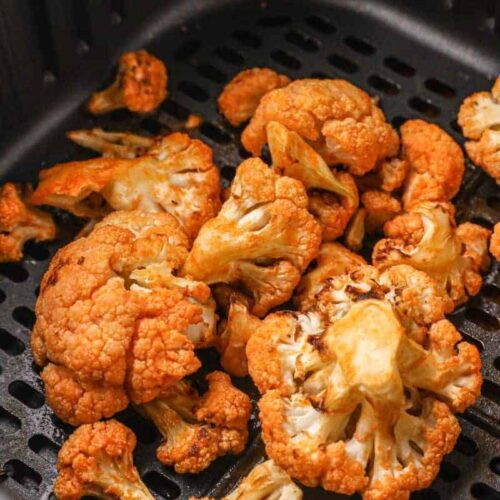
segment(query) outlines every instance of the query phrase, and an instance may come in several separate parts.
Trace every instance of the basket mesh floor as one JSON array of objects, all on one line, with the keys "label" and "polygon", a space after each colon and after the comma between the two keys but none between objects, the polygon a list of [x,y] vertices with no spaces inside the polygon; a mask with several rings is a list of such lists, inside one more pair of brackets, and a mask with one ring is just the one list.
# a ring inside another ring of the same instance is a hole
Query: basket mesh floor
[{"label": "basket mesh floor", "polygon": [[[64,140],[63,129],[98,126],[153,134],[181,129],[190,112],[201,114],[204,120],[199,130],[192,133],[212,146],[226,186],[231,180],[236,166],[246,156],[239,143],[240,130],[232,129],[217,113],[215,100],[224,85],[238,70],[253,66],[270,66],[293,77],[344,77],[380,98],[388,119],[397,127],[409,117],[420,117],[438,123],[462,143],[455,119],[461,99],[475,90],[489,88],[488,75],[481,74],[448,56],[440,48],[407,36],[402,28],[389,26],[368,15],[335,6],[316,5],[314,9],[305,7],[304,3],[286,2],[286,9],[249,2],[247,6],[216,11],[155,35],[148,48],[168,63],[170,97],[153,117],[140,118],[121,111],[97,120],[80,111],[74,114],[47,143],[44,164],[85,158],[87,153]],[[77,232],[78,222],[60,215],[61,237],[55,245],[28,244],[25,262],[0,265],[0,463],[4,473],[2,486],[21,499],[50,499],[54,479],[56,453],[71,429],[56,419],[45,403],[42,384],[29,350],[29,334],[34,321],[34,306],[40,280],[54,251]],[[499,499],[500,451],[499,447],[500,361],[499,353],[500,277],[494,263],[480,295],[452,315],[452,319],[466,338],[482,351],[485,382],[477,405],[459,417],[463,431],[454,452],[445,459],[438,477],[430,489],[412,495],[413,499]],[[131,411],[125,411],[117,417],[137,432],[136,463],[146,483],[159,498],[173,499],[224,493],[262,454],[257,418],[251,419],[251,444],[241,457],[226,457],[218,460],[202,474],[181,476],[162,466],[153,458],[160,436],[152,425]],[[458,209],[460,221],[470,220],[490,227],[500,219],[500,192],[491,180],[469,166],[464,186],[459,196]],[[306,499],[347,498],[307,489]],[[204,373],[218,366],[214,353],[206,352]],[[32,158],[32,163],[25,167],[28,177],[42,166],[39,158]],[[238,380],[236,384],[256,394],[248,380]],[[25,173],[19,171],[15,176],[22,179]]]}]

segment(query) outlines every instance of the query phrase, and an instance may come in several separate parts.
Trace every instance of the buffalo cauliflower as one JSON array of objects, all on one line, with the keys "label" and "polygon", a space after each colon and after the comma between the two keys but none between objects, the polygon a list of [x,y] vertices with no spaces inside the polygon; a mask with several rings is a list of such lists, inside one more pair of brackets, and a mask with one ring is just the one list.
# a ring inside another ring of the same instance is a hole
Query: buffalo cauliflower
[{"label": "buffalo cauliflower", "polygon": [[176,473],[196,473],[208,467],[210,463],[218,457],[227,454],[238,454],[242,452],[246,444],[248,436],[248,422],[252,405],[248,396],[234,387],[228,375],[217,370],[207,376],[209,387],[207,392],[201,397],[188,381],[181,381],[165,390],[153,401],[140,405],[139,410],[154,422],[165,439],[157,449],[157,459],[166,466],[174,466]]},{"label": "buffalo cauliflower", "polygon": [[183,268],[183,274],[210,284],[223,283],[240,285],[253,297],[252,314],[263,316],[271,308],[289,300],[301,274],[318,252],[321,238],[321,229],[307,209],[307,195],[301,183],[294,179],[278,176],[259,159],[253,158],[244,161],[238,168],[231,189],[231,194],[216,217],[210,220],[202,227]]},{"label": "buffalo cauliflower", "polygon": [[167,96],[167,69],[162,61],[144,50],[140,50],[136,52],[127,52],[120,57],[116,79],[111,86],[104,90],[93,94],[88,103],[87,108],[90,113],[100,115],[122,108],[126,108],[133,112],[142,114],[154,111]]},{"label": "buffalo cauliflower", "polygon": [[110,499],[131,500],[155,500],[140,478],[138,472],[133,463],[133,451],[136,445],[136,438],[133,432],[127,427],[115,420],[83,425],[75,430],[59,451],[57,463],[58,475],[54,488],[54,492],[58,500],[78,500],[85,496]]},{"label": "buffalo cauliflower", "polygon": [[30,186],[17,186],[10,182],[0,187],[0,262],[20,261],[23,257],[23,246],[29,240],[44,241],[54,239],[56,234],[56,228],[51,215],[31,206],[30,198],[32,190]]},{"label": "buffalo cauliflower", "polygon": [[443,299],[438,288],[426,274],[407,266],[396,266],[381,274],[373,267],[365,266],[353,272],[332,278],[317,296],[316,302],[306,313],[282,312],[269,315],[250,338],[247,348],[250,375],[263,395],[259,403],[263,439],[269,456],[292,477],[309,486],[322,485],[325,489],[345,494],[362,493],[364,499],[408,499],[411,491],[427,487],[436,476],[443,456],[451,451],[461,430],[453,412],[462,411],[474,402],[481,390],[480,355],[475,347],[465,342],[451,323],[444,319]]},{"label": "buffalo cauliflower", "polygon": [[494,227],[493,233],[491,237],[490,245],[489,250],[490,252],[494,257],[497,261],[500,261],[500,223],[496,223]]},{"label": "buffalo cauliflower", "polygon": [[261,100],[250,122],[242,133],[242,142],[245,148],[255,156],[259,156],[266,141],[266,127],[269,122],[276,121],[298,134],[320,153],[329,165],[345,164],[352,175],[364,175],[382,161],[397,154],[399,147],[399,138],[394,129],[386,122],[383,112],[363,90],[344,80],[332,80],[304,79],[294,81],[285,87],[268,92]]},{"label": "buffalo cauliflower", "polygon": [[478,293],[482,284],[481,272],[487,265],[487,244],[490,231],[470,223],[456,227],[452,207],[447,204],[425,202],[414,206],[412,210],[386,223],[384,229],[387,238],[378,241],[373,250],[373,262],[376,267],[384,269],[396,264],[408,264],[429,274],[449,297],[448,312]]},{"label": "buffalo cauliflower", "polygon": [[372,171],[362,177],[357,178],[357,183],[362,191],[373,190],[373,189],[380,190],[390,193],[402,187],[404,183],[410,167],[408,160],[404,158],[390,158],[392,159],[385,160]]},{"label": "buffalo cauliflower", "polygon": [[359,201],[357,187],[352,177],[346,172],[333,173],[321,156],[294,131],[290,131],[283,125],[273,120],[266,127],[268,142],[272,160],[273,171],[281,175],[285,175],[300,180],[308,191],[309,200],[308,209],[316,217],[322,228],[324,241],[336,239],[342,235],[350,219],[357,209]]},{"label": "buffalo cauliflower", "polygon": [[500,179],[500,132],[498,128],[500,124],[500,77],[498,77],[490,92],[479,92],[467,97],[461,106],[458,116],[458,122],[462,129],[464,136],[471,140],[466,142],[465,147],[468,154],[472,161],[483,169],[499,183]]},{"label": "buffalo cauliflower", "polygon": [[333,242],[322,244],[312,270],[304,274],[295,292],[294,302],[300,311],[308,310],[315,302],[316,296],[324,286],[328,279],[345,273],[349,273],[365,265],[366,261],[359,255],[350,251],[339,243]]},{"label": "buffalo cauliflower", "polygon": [[361,205],[366,209],[365,222],[365,230],[368,234],[372,234],[381,229],[386,222],[393,218],[401,212],[401,204],[397,199],[386,192],[382,191],[367,191],[361,195]]},{"label": "buffalo cauliflower", "polygon": [[42,374],[48,402],[61,419],[74,425],[93,422],[111,416],[128,405],[129,400],[139,403],[153,399],[165,388],[198,369],[201,365],[193,350],[212,343],[215,323],[215,305],[205,284],[175,276],[175,272],[182,264],[187,254],[188,240],[176,220],[168,213],[115,212],[100,222],[86,238],[79,238],[58,251],[42,280],[36,307],[36,319],[31,340],[32,353],[37,364],[44,367]]},{"label": "buffalo cauliflower", "polygon": [[465,170],[464,156],[460,147],[453,138],[437,125],[420,120],[408,120],[401,126],[401,139],[403,150],[403,157],[408,161],[410,170],[405,183],[403,195],[403,201],[405,209],[409,209],[416,204],[424,201],[445,202],[451,200],[459,190]]},{"label": "buffalo cauliflower", "polygon": [[218,106],[220,111],[231,124],[236,127],[242,124],[251,118],[255,111],[262,97],[268,92],[274,89],[284,87],[290,83],[290,79],[286,76],[278,73],[268,68],[250,68],[242,71],[235,76],[224,88],[218,99]]},{"label": "buffalo cauliflower", "polygon": [[212,151],[206,144],[181,133],[173,133],[154,143],[153,147],[148,150],[146,155],[131,159],[111,158],[97,158],[84,161],[59,164],[40,173],[40,182],[32,198],[33,203],[39,205],[44,204],[59,207],[81,217],[99,217],[111,210],[133,210],[138,209],[149,212],[159,212],[166,211],[179,220],[191,240],[195,237],[203,223],[216,215],[220,207],[220,177],[219,172],[212,159]]}]

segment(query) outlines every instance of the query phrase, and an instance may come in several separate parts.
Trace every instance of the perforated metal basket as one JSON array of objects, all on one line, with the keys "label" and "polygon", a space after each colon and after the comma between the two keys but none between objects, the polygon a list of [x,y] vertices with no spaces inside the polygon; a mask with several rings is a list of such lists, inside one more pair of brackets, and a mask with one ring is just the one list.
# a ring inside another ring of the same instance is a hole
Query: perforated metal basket
[{"label": "perforated metal basket", "polygon": [[[86,154],[64,138],[65,130],[95,126],[153,134],[181,129],[190,112],[198,113],[205,119],[199,130],[189,132],[210,144],[227,186],[234,174],[234,169],[246,155],[239,144],[240,130],[232,129],[217,113],[215,100],[225,83],[237,72],[246,67],[269,66],[294,77],[343,77],[380,97],[385,113],[396,127],[409,117],[421,117],[439,124],[462,142],[455,118],[461,100],[475,90],[488,88],[500,68],[499,1],[474,1],[316,0],[312,1],[146,0],[48,0],[18,1],[0,0],[0,99],[0,172],[4,179],[35,181],[37,170],[52,163],[86,158]],[[54,251],[77,233],[78,222],[59,213],[60,239],[49,245],[29,244],[23,263],[0,265],[0,468],[4,470],[0,490],[24,499],[49,499],[54,481],[56,452],[72,429],[57,420],[45,403],[41,381],[29,351],[29,334],[34,321],[33,311],[40,280]],[[482,293],[451,316],[465,338],[480,348],[483,358],[485,383],[478,403],[459,418],[463,431],[454,452],[444,460],[438,477],[430,489],[412,495],[413,499],[500,499],[499,349],[500,279],[496,263],[486,277]],[[251,422],[251,444],[242,456],[221,458],[200,475],[177,475],[157,462],[154,453],[160,438],[154,426],[129,410],[118,416],[138,434],[136,463],[147,485],[160,499],[223,494],[262,456],[256,417]],[[127,49],[145,47],[167,62],[170,76],[169,98],[155,115],[143,118],[119,111],[97,120],[84,112],[81,105],[92,90],[111,80],[118,55]],[[457,204],[460,221],[471,220],[489,227],[500,218],[500,191],[483,173],[469,167]],[[344,497],[308,489],[305,497],[311,499]],[[217,355],[205,353],[204,373],[217,366]],[[236,380],[238,385],[256,396],[249,380]]]}]

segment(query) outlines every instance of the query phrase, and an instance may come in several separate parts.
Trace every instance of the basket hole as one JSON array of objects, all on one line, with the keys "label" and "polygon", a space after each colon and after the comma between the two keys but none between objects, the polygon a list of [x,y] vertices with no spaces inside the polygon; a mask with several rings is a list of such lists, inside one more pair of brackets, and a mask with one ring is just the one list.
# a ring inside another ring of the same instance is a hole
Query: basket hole
[{"label": "basket hole", "polygon": [[310,73],[310,77],[312,78],[323,79],[328,79],[332,78],[331,75],[328,74],[322,71],[314,71]]},{"label": "basket hole", "polygon": [[483,483],[475,483],[471,488],[471,494],[474,498],[482,500],[500,500],[500,494],[493,489],[489,486]]},{"label": "basket hole", "polygon": [[215,52],[217,56],[226,62],[235,65],[239,66],[243,65],[245,61],[244,57],[233,49],[225,46],[217,48]]},{"label": "basket hole", "polygon": [[500,457],[494,457],[490,462],[490,468],[495,474],[500,475]]},{"label": "basket hole", "polygon": [[448,462],[443,462],[440,467],[439,476],[440,478],[447,482],[454,482],[460,477],[461,473],[459,468],[452,464]]},{"label": "basket hole", "polygon": [[165,111],[170,115],[179,120],[185,121],[188,117],[190,113],[188,109],[183,106],[175,101],[169,99],[164,102],[162,106]]},{"label": "basket hole", "polygon": [[331,34],[336,32],[336,28],[330,21],[328,18],[320,16],[313,15],[306,18],[306,23],[313,28],[318,31],[324,34]]},{"label": "basket hole", "polygon": [[198,66],[197,69],[200,75],[214,82],[219,84],[227,82],[228,78],[224,73],[212,65],[204,63]]},{"label": "basket hole", "polygon": [[430,488],[428,488],[420,491],[414,492],[412,495],[412,500],[439,500],[442,498],[441,497],[438,492]]},{"label": "basket hole", "polygon": [[8,476],[13,479],[24,487],[31,490],[38,490],[39,486],[42,482],[42,478],[39,473],[38,473],[30,467],[18,460],[14,459],[9,461],[5,463],[4,468],[7,472]]},{"label": "basket hole", "polygon": [[376,50],[375,47],[366,41],[356,37],[350,37],[344,38],[344,43],[353,50],[363,55],[368,56],[374,54]]},{"label": "basket hole", "polygon": [[435,78],[431,78],[427,80],[426,79],[425,84],[426,88],[432,92],[442,97],[450,99],[456,97],[456,93],[455,89]]},{"label": "basket hole", "polygon": [[175,51],[173,56],[176,61],[182,61],[187,59],[200,49],[201,45],[201,41],[197,40],[189,40],[183,44]]},{"label": "basket hole", "polygon": [[300,61],[294,56],[282,50],[276,50],[271,53],[271,58],[282,65],[290,69],[295,70],[300,69],[302,65]]},{"label": "basket hole", "polygon": [[195,100],[201,102],[206,102],[209,98],[209,94],[202,88],[196,84],[192,82],[188,81],[181,81],[178,87],[179,90],[189,97]]},{"label": "basket hole", "polygon": [[494,361],[494,365],[497,370],[500,370],[500,357],[496,357]]},{"label": "basket hole", "polygon": [[373,74],[368,79],[368,83],[374,88],[388,95],[392,96],[398,94],[400,89],[399,85],[388,79],[379,75]]},{"label": "basket hole", "polygon": [[6,296],[5,292],[2,292],[4,291],[0,289],[0,304],[4,302],[6,298]]},{"label": "basket hole", "polygon": [[252,33],[246,30],[237,30],[232,33],[233,38],[242,44],[249,47],[253,48],[257,48],[261,46],[262,42],[260,38]]},{"label": "basket hole", "polygon": [[455,449],[462,454],[468,456],[473,456],[478,452],[478,447],[476,443],[470,438],[462,434],[458,438]]},{"label": "basket hole", "polygon": [[147,117],[149,118],[144,118],[141,122],[141,127],[149,133],[154,135],[158,135],[161,131],[163,127],[162,126],[157,120]]},{"label": "basket hole", "polygon": [[397,115],[399,116],[395,116],[391,121],[391,122],[394,127],[399,129],[403,124],[403,123],[407,121],[407,118],[403,116]]},{"label": "basket hole", "polygon": [[27,270],[23,268],[21,264],[17,263],[2,263],[0,266],[0,274],[4,276],[10,280],[17,283],[25,281],[29,276],[29,274]]},{"label": "basket hole", "polygon": [[465,316],[468,320],[472,322],[481,328],[488,331],[497,331],[500,327],[500,323],[498,319],[484,311],[480,309],[472,307],[470,307],[465,311]]},{"label": "basket hole", "polygon": [[48,259],[50,255],[50,252],[47,246],[43,243],[38,243],[33,240],[29,240],[24,247],[25,254],[37,261],[43,261]]},{"label": "basket hole", "polygon": [[144,483],[152,490],[156,493],[163,497],[167,499],[174,499],[180,496],[181,492],[180,488],[174,483],[161,474],[155,471],[147,472],[143,478]]},{"label": "basket hole", "polygon": [[0,429],[5,433],[13,433],[21,428],[21,423],[19,419],[10,413],[0,406]]},{"label": "basket hole", "polygon": [[15,356],[20,354],[25,351],[25,346],[23,342],[11,334],[7,330],[0,329],[0,348],[6,353],[11,356]]},{"label": "basket hole", "polygon": [[24,306],[19,306],[13,310],[12,315],[15,321],[16,321],[23,326],[30,330],[32,329],[36,319],[35,313],[30,309]]},{"label": "basket hole", "polygon": [[416,96],[409,99],[408,103],[411,108],[426,116],[430,118],[435,118],[439,116],[441,112],[440,108],[436,106],[429,101],[425,99]]},{"label": "basket hole", "polygon": [[284,26],[290,24],[291,20],[290,16],[278,15],[270,16],[262,17],[258,20],[258,24],[264,27],[277,27]]},{"label": "basket hole", "polygon": [[14,381],[9,385],[8,390],[10,394],[22,403],[28,407],[33,409],[37,409],[43,406],[44,402],[44,396],[39,392],[33,388],[23,381]]},{"label": "basket hole", "polygon": [[120,421],[133,430],[136,435],[139,442],[145,444],[151,444],[155,442],[159,435],[158,431],[152,422],[144,418],[136,412],[130,411],[125,411],[124,413],[117,417]]},{"label": "basket hole", "polygon": [[500,406],[500,386],[493,382],[485,378],[482,385],[481,390],[482,395],[486,397]]},{"label": "basket hole", "polygon": [[200,132],[208,138],[220,144],[226,144],[231,141],[231,137],[224,131],[218,127],[209,122],[203,122],[200,126]]},{"label": "basket hole", "polygon": [[41,434],[38,434],[33,436],[29,439],[28,444],[29,448],[48,462],[55,463],[57,459],[57,455],[59,450],[59,446],[58,446],[45,436]]},{"label": "basket hole", "polygon": [[484,349],[484,345],[481,340],[477,339],[466,333],[461,331],[462,332],[460,332],[464,340],[474,345],[481,353]]},{"label": "basket hole", "polygon": [[328,58],[329,63],[341,70],[347,73],[355,73],[358,69],[358,65],[352,61],[340,55],[336,54],[331,54]]},{"label": "basket hole", "polygon": [[289,32],[285,35],[285,39],[294,45],[308,52],[314,52],[319,50],[320,46],[319,42],[315,39],[308,35],[304,33],[299,31],[294,30]]},{"label": "basket hole", "polygon": [[389,57],[384,60],[384,65],[393,71],[404,77],[411,77],[415,75],[416,71],[412,66],[404,62],[397,58],[393,57]]},{"label": "basket hole", "polygon": [[226,166],[222,167],[221,172],[222,177],[230,182],[234,179],[236,172],[236,168],[235,168],[231,166]]}]

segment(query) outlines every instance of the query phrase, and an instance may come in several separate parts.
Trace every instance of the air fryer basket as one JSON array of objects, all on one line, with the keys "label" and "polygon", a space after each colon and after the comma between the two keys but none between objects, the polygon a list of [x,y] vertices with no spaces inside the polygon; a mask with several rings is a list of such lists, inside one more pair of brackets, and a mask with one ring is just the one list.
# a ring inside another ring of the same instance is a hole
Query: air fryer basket
[{"label": "air fryer basket", "polygon": [[[246,67],[269,66],[294,77],[344,77],[379,97],[388,118],[397,127],[407,118],[420,117],[440,124],[462,143],[455,118],[461,100],[473,91],[490,88],[492,78],[500,72],[500,1],[423,0],[418,2],[387,0],[368,1],[360,0],[203,0],[32,0],[0,0],[0,54],[3,68],[0,77],[0,171],[4,180],[35,181],[37,170],[52,163],[86,158],[88,154],[66,140],[63,132],[73,128],[99,126],[148,134],[180,130],[190,112],[202,115],[203,125],[191,133],[213,147],[216,163],[220,166],[225,185],[233,178],[235,168],[246,155],[239,143],[240,130],[234,130],[217,113],[215,100],[223,85],[237,72]],[[56,419],[44,401],[42,384],[28,348],[39,281],[56,249],[77,233],[79,222],[59,213],[60,237],[54,244],[29,244],[24,262],[0,265],[0,475],[0,489],[22,499],[51,498],[57,451],[72,429]],[[482,292],[451,317],[466,339],[482,350],[484,386],[477,404],[459,417],[463,431],[454,452],[445,458],[433,487],[413,495],[413,499],[500,499],[500,411],[500,356],[499,351],[500,277],[496,263],[486,277]],[[135,460],[142,477],[157,497],[170,499],[223,494],[263,455],[256,416],[252,419],[250,445],[242,456],[221,458],[200,475],[177,475],[157,462],[154,454],[160,436],[151,424],[128,409],[117,417],[135,430],[139,440]],[[98,120],[84,113],[82,103],[89,93],[112,78],[117,56],[127,49],[145,47],[167,62],[170,78],[168,99],[154,115],[143,118],[119,111]],[[469,165],[457,206],[460,221],[471,220],[490,227],[500,219],[500,191],[493,181]],[[307,499],[347,497],[306,489]],[[203,371],[217,367],[217,355],[207,351]],[[257,396],[249,380],[242,378],[237,384]]]}]

